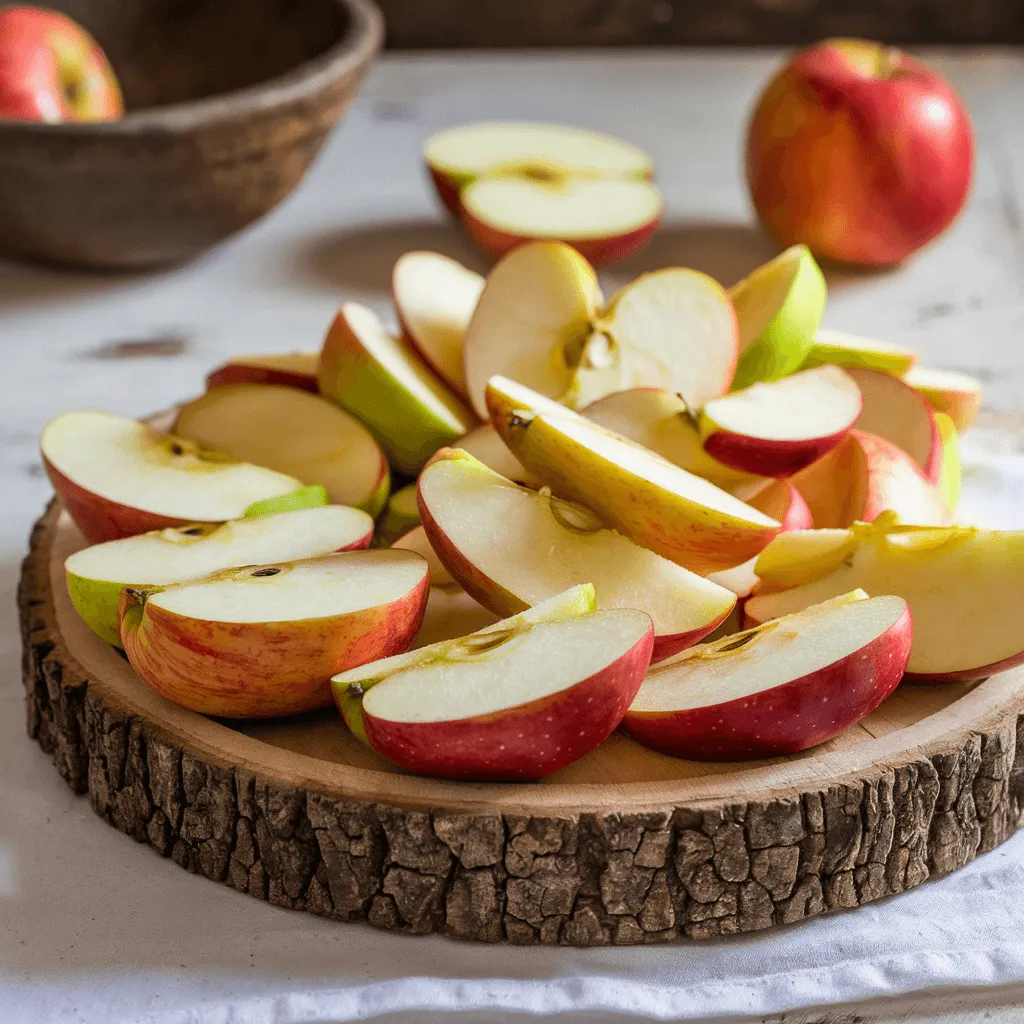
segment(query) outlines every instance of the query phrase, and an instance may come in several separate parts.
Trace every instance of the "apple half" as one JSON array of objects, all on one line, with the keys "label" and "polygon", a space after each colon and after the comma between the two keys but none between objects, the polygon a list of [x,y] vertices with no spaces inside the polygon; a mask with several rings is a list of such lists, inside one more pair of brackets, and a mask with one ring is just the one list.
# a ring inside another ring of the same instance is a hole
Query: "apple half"
[{"label": "apple half", "polygon": [[862,414],[862,398],[856,382],[839,367],[823,366],[799,372],[779,380],[756,384],[707,403],[700,414],[700,431],[706,451],[716,460],[740,470],[768,477],[786,477],[806,467],[839,444]]},{"label": "apple half", "polygon": [[908,675],[925,681],[942,682],[982,678],[1024,662],[1024,589],[1019,585],[1024,571],[1024,531],[999,531],[955,526],[940,528],[855,531],[856,543],[836,568],[819,579],[791,589],[753,596],[744,607],[749,621],[759,623],[792,613],[858,586],[871,595],[894,594],[907,600],[914,621],[914,641],[907,670]]},{"label": "apple half", "polygon": [[898,345],[837,330],[819,329],[803,366],[807,368],[822,365],[835,365],[845,368],[857,368],[882,371],[899,376],[908,372],[916,365],[918,357],[914,350]]},{"label": "apple half", "polygon": [[699,760],[728,761],[773,757],[805,750],[835,737],[875,709],[899,685],[910,653],[914,629],[906,600],[893,596],[868,597],[863,591],[856,591],[738,634],[695,647],[651,669],[624,718],[625,732],[644,745],[673,756]]},{"label": "apple half", "polygon": [[511,615],[585,581],[594,583],[600,608],[639,608],[651,616],[655,626],[655,660],[662,658],[693,644],[715,628],[734,608],[736,595],[637,545],[607,526],[587,507],[509,482],[461,450],[442,451],[419,477],[419,497],[424,529],[434,551],[467,592],[497,614]]},{"label": "apple half", "polygon": [[326,506],[225,522],[221,524],[190,524],[94,545],[71,554],[65,562],[67,587],[72,602],[82,619],[104,642],[121,647],[118,606],[123,587],[163,586],[205,576],[220,570],[268,562],[272,560],[291,561],[342,551],[366,548],[372,538],[373,521],[365,512],[342,506]]},{"label": "apple half", "polygon": [[421,623],[428,590],[428,569],[424,559],[410,551],[375,550],[351,552],[276,564],[227,569],[204,578],[165,587],[127,588],[121,593],[121,641],[132,667],[153,690],[179,705],[204,714],[236,718],[271,717],[308,711],[331,703],[330,677],[345,669],[407,650]]},{"label": "apple half", "polygon": [[317,377],[319,362],[319,353],[296,352],[283,354],[260,354],[236,356],[210,373],[205,380],[208,389],[228,384],[240,383],[273,384],[293,387],[314,393],[318,391]]},{"label": "apple half", "polygon": [[463,338],[484,285],[483,277],[447,256],[431,251],[412,251],[404,254],[395,263],[392,275],[392,294],[403,336],[419,353],[439,377],[461,397],[467,396],[463,360]]},{"label": "apple half", "polygon": [[476,418],[422,361],[408,344],[390,335],[372,309],[355,303],[344,303],[340,309],[326,337],[321,354],[319,374],[320,391],[364,422],[376,437],[396,470],[414,476],[435,451],[457,439],[473,426]]},{"label": "apple half", "polygon": [[245,462],[217,447],[156,430],[133,419],[98,411],[78,411],[63,414],[46,425],[41,436],[41,455],[52,485],[77,526],[90,543],[114,540],[153,530],[199,522],[219,522],[240,517],[253,502],[288,494],[301,487],[301,479]]},{"label": "apple half", "polygon": [[904,381],[925,397],[935,410],[949,415],[958,431],[963,432],[975,422],[981,407],[983,396],[983,385],[979,380],[964,373],[920,367],[915,367],[903,375]]},{"label": "apple half", "polygon": [[235,456],[291,474],[306,485],[324,484],[333,503],[359,507],[374,517],[385,504],[390,486],[390,471],[383,453],[369,432],[359,421],[326,399],[293,388],[276,385],[234,384],[215,388],[181,409],[174,428],[183,436],[218,447]]}]

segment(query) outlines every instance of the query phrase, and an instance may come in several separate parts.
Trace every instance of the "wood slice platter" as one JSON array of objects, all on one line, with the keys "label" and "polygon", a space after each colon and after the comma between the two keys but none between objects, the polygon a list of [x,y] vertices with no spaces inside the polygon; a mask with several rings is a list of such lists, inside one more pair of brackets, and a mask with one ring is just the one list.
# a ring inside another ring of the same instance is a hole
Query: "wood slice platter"
[{"label": "wood slice platter", "polygon": [[658,755],[616,733],[595,752],[538,784],[467,784],[405,775],[351,738],[334,710],[291,719],[241,724],[209,719],[166,702],[142,684],[125,660],[82,625],[67,598],[62,563],[84,540],[55,502],[35,527],[19,590],[29,729],[75,792],[88,792],[93,808],[108,822],[188,869],[279,905],[413,933],[439,932],[478,941],[591,945],[646,943],[765,929],[895,894],[957,869],[1003,841],[1021,825],[1024,808],[1024,669],[972,684],[900,687],[879,709],[840,737],[800,756],[735,764],[701,764]]}]

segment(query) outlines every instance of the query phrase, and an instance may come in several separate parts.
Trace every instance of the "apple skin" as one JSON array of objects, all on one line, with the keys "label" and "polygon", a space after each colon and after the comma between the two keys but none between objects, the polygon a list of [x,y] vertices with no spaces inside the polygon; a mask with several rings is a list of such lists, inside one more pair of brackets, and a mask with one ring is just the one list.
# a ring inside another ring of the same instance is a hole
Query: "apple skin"
[{"label": "apple skin", "polygon": [[444,173],[427,164],[427,169],[439,198],[446,209],[459,220],[462,216],[462,204],[460,198],[461,190],[471,179],[462,180]]},{"label": "apple skin", "polygon": [[724,430],[712,430],[705,438],[704,445],[706,453],[719,462],[738,470],[766,477],[779,478],[789,477],[810,465],[840,444],[849,432],[848,428],[824,437],[795,441],[775,440],[767,441],[760,438],[747,437]]},{"label": "apple skin", "polygon": [[967,196],[973,171],[973,137],[969,118],[961,100],[938,74],[903,51],[859,40],[829,40],[798,53],[768,85],[757,104],[748,130],[746,164],[752,199],[765,229],[783,246],[804,242],[815,254],[842,263],[879,267],[897,265],[942,232],[955,219]]},{"label": "apple skin", "polygon": [[118,119],[123,112],[123,101],[116,77],[101,48],[85,30],[71,19],[58,12],[29,7],[9,7],[0,11],[0,118],[40,122],[105,121]]},{"label": "apple skin", "polygon": [[782,527],[781,532],[812,529],[813,519],[810,509],[799,490],[786,480],[775,480],[762,487],[751,496],[741,498],[748,504],[767,515],[778,520]]},{"label": "apple skin", "polygon": [[627,712],[623,721],[624,730],[639,743],[668,755],[704,761],[728,761],[766,758],[799,752],[831,739],[875,709],[900,683],[910,652],[913,634],[911,614],[908,607],[898,621],[870,644],[825,667],[777,687],[730,701],[679,712]]},{"label": "apple skin", "polygon": [[279,368],[242,363],[229,362],[211,372],[206,379],[206,386],[208,390],[218,386],[241,383],[269,384],[287,386],[313,393],[318,393],[318,384],[316,374],[307,374],[296,371],[289,371]]},{"label": "apple skin", "polygon": [[295,623],[226,623],[205,621],[149,606],[145,590],[124,589],[120,599],[121,641],[133,669],[152,690],[181,706],[203,714],[234,718],[260,718],[296,714],[332,704],[330,678],[343,670],[408,650],[421,623],[430,587],[426,571],[420,584],[398,601],[377,607]]},{"label": "apple skin", "polygon": [[595,674],[558,693],[519,706],[471,719],[425,723],[399,723],[375,718],[364,710],[363,722],[370,745],[388,759],[416,774],[477,781],[533,781],[548,775],[587,754],[611,734],[638,691],[651,658],[654,639],[653,627],[627,652]]},{"label": "apple skin", "polygon": [[931,684],[936,684],[966,682],[980,680],[1024,664],[1024,652],[1015,655],[984,666],[942,673],[923,673],[907,671],[905,677],[909,680],[920,683]]}]

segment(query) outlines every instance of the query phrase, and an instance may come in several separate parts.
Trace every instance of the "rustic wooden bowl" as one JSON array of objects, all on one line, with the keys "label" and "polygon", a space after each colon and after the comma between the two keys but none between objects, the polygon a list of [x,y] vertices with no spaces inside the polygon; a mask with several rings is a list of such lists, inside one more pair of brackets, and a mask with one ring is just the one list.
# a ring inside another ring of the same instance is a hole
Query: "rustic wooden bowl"
[{"label": "rustic wooden bowl", "polygon": [[44,261],[98,269],[141,269],[191,259],[266,213],[290,193],[349,104],[382,39],[383,21],[371,0],[200,0],[186,3],[163,0],[57,0],[46,5],[64,11],[88,28],[105,48],[125,91],[127,114],[117,123],[55,125],[0,121],[0,248]]}]

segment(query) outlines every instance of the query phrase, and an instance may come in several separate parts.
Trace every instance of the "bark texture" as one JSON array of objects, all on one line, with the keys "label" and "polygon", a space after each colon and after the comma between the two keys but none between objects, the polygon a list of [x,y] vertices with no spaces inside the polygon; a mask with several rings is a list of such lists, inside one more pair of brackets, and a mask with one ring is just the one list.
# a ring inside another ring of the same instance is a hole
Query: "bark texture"
[{"label": "bark texture", "polygon": [[189,870],[281,906],[412,933],[439,932],[474,941],[584,945],[655,943],[683,936],[698,939],[774,927],[900,892],[957,869],[1007,838],[1021,824],[1024,795],[1024,737],[1017,715],[994,716],[990,727],[975,722],[935,754],[879,768],[861,781],[751,802],[737,801],[713,807],[670,806],[643,813],[587,813],[534,817],[497,813],[428,813],[290,788],[227,763],[205,761],[125,710],[62,649],[49,592],[48,515],[36,528],[19,591],[28,729],[74,791],[87,794],[95,811],[109,823]]}]

